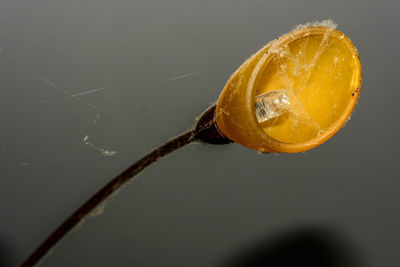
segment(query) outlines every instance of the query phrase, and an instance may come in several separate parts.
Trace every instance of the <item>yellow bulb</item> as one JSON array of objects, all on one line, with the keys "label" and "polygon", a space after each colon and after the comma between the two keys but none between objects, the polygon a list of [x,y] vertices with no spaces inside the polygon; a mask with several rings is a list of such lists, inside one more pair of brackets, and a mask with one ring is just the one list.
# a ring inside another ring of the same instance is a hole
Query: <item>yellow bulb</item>
[{"label": "yellow bulb", "polygon": [[361,66],[357,51],[348,37],[331,27],[317,26],[310,26],[297,29],[268,44],[249,59],[234,73],[227,83],[218,101],[215,116],[218,128],[228,138],[245,146],[264,152],[298,152],[307,150],[319,145],[324,142],[336,133],[348,119],[357,101],[361,85]]}]

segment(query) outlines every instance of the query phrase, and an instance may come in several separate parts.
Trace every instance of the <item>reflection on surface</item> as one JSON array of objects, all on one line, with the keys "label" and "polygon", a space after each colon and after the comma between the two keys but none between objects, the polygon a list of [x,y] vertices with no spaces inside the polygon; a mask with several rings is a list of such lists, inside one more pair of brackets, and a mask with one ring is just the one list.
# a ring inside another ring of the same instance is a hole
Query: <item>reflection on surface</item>
[{"label": "reflection on surface", "polygon": [[234,256],[225,262],[221,267],[241,267],[258,266],[281,267],[291,266],[324,267],[356,267],[360,266],[359,260],[354,250],[334,232],[319,228],[302,228],[283,233],[271,239],[262,240],[243,249],[234,254]]}]

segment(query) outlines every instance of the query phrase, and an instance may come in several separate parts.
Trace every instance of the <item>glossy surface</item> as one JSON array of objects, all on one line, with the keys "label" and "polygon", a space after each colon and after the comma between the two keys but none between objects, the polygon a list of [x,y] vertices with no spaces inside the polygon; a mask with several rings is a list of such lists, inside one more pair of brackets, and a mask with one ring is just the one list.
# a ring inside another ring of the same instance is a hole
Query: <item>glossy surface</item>
[{"label": "glossy surface", "polygon": [[[347,37],[342,33],[330,27],[314,26],[300,28],[283,36],[258,52],[234,74],[222,93],[217,109],[220,115],[217,120],[222,132],[232,139],[244,145],[261,151],[296,152],[308,150],[324,142],[340,129],[350,115],[356,103],[361,87],[361,67],[357,51]],[[289,112],[260,124],[254,120],[252,103],[255,102],[255,96],[276,90],[287,90],[290,100]]]}]

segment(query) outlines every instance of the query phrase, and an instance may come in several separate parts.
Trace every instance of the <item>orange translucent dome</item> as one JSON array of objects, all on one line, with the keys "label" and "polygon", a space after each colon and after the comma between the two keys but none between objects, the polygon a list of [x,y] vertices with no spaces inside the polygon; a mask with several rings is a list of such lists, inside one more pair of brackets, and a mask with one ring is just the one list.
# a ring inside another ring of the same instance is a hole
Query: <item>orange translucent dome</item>
[{"label": "orange translucent dome", "polygon": [[[263,152],[299,152],[308,150],[321,144],[335,134],[344,124],[350,116],[359,96],[361,85],[361,66],[358,54],[356,49],[348,37],[334,28],[321,26],[308,26],[299,28],[266,45],[243,64],[231,77],[227,83],[217,103],[215,119],[219,130],[228,138],[247,147]],[[273,92],[284,92],[290,103],[282,114],[266,121],[260,122],[256,115],[256,97]]]}]

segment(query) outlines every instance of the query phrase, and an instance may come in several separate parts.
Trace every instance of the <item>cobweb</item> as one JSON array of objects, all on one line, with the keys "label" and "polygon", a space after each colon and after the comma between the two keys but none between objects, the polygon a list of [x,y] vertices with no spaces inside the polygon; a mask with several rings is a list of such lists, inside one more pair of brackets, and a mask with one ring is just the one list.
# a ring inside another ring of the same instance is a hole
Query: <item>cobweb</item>
[{"label": "cobweb", "polygon": [[51,80],[47,78],[38,72],[33,69],[30,65],[22,60],[17,56],[13,54],[6,52],[0,47],[0,53],[19,66],[28,73],[37,79],[49,86],[49,87],[58,91],[67,97],[72,98],[93,110],[94,114],[92,121],[87,133],[83,139],[83,144],[88,146],[102,153],[103,156],[114,156],[117,152],[113,150],[103,148],[88,142],[89,134],[95,126],[101,116],[101,108],[97,105],[83,98],[83,96],[99,92],[104,90],[106,88],[97,88],[85,91],[79,92],[75,92],[66,88]]}]

